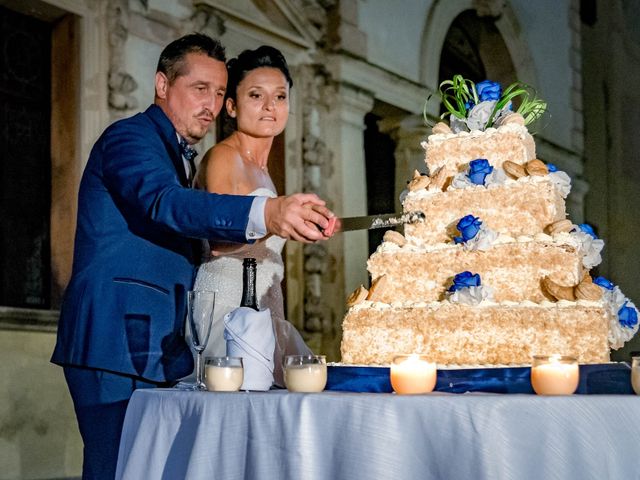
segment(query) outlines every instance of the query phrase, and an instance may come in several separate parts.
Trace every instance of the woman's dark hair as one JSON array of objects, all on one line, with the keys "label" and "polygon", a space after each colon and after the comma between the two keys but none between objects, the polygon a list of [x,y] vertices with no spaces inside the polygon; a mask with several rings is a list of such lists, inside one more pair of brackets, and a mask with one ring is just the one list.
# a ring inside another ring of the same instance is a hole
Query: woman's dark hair
[{"label": "woman's dark hair", "polygon": [[263,67],[275,68],[281,71],[285,77],[290,87],[292,87],[293,83],[286,60],[280,51],[273,47],[264,45],[254,50],[245,50],[236,57],[227,62],[228,78],[226,93],[226,97],[236,101],[236,92],[238,85],[250,71]]},{"label": "woman's dark hair", "polygon": [[160,56],[157,67],[157,72],[161,72],[165,74],[171,84],[178,77],[185,74],[184,70],[185,64],[185,56],[190,53],[199,53],[204,54],[216,60],[224,62],[226,61],[225,49],[219,41],[203,34],[197,33],[193,33],[182,37],[172,42],[164,48]]}]

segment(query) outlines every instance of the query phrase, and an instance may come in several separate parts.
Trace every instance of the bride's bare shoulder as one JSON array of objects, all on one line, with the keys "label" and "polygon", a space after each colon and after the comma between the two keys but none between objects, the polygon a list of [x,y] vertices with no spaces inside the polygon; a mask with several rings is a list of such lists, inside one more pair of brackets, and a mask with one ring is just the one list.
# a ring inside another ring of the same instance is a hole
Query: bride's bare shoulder
[{"label": "bride's bare shoulder", "polygon": [[244,164],[239,151],[232,144],[222,141],[207,152],[202,161],[204,185],[209,192],[229,194],[239,194],[245,173],[244,172]]},{"label": "bride's bare shoulder", "polygon": [[222,141],[207,151],[203,159],[208,164],[235,166],[242,163],[242,158],[239,151],[235,146],[228,143],[226,141]]}]

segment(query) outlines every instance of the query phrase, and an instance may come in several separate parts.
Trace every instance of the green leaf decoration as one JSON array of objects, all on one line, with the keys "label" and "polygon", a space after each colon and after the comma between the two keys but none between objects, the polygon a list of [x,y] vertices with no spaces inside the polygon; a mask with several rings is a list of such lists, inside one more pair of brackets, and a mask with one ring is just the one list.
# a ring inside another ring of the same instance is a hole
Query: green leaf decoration
[{"label": "green leaf decoration", "polygon": [[517,110],[524,118],[525,126],[540,118],[545,111],[547,104],[536,96],[536,92],[534,88],[521,82],[514,82],[505,89],[502,95],[496,104],[487,122],[486,128],[492,127],[495,117],[499,111],[519,96],[521,103]]},{"label": "green leaf decoration", "polygon": [[469,100],[473,100],[474,104],[478,102],[478,98],[474,82],[464,78],[460,75],[455,75],[452,80],[444,80],[439,86],[439,91],[442,102],[447,111],[440,118],[444,118],[448,115],[453,115],[461,119],[466,118],[467,111],[465,105]]}]

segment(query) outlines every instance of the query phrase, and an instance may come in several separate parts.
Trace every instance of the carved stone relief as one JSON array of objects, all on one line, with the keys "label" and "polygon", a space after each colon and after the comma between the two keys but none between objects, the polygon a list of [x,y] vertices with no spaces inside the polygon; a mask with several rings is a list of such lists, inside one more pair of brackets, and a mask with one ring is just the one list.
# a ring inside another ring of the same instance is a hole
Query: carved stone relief
[{"label": "carved stone relief", "polygon": [[225,33],[226,29],[224,25],[224,19],[217,13],[215,9],[210,6],[203,4],[196,4],[193,13],[189,20],[191,25],[187,29],[190,31],[204,33],[214,38],[220,38]]},{"label": "carved stone relief", "polygon": [[[316,193],[322,197],[327,199],[327,186],[324,180],[331,176],[333,154],[323,139],[321,123],[321,119],[328,106],[328,99],[335,97],[331,94],[333,90],[329,75],[320,63],[302,66],[298,70],[297,75],[302,85],[300,90],[305,92],[305,102],[303,108],[302,156],[303,162],[303,190]],[[332,259],[325,245],[321,244],[304,245],[304,332],[311,345],[319,345],[323,335],[330,334],[335,330],[333,323],[334,316],[324,294],[323,289]],[[332,208],[331,202],[328,207]]]},{"label": "carved stone relief", "polygon": [[132,93],[138,88],[138,84],[131,74],[127,73],[124,68],[124,55],[129,27],[129,12],[128,0],[110,0],[107,9],[108,38],[110,50],[108,79],[109,97],[109,107],[117,111],[129,110],[138,108],[138,102]]},{"label": "carved stone relief", "polygon": [[502,14],[506,6],[506,0],[473,0],[473,7],[476,11],[479,17],[499,18]]}]

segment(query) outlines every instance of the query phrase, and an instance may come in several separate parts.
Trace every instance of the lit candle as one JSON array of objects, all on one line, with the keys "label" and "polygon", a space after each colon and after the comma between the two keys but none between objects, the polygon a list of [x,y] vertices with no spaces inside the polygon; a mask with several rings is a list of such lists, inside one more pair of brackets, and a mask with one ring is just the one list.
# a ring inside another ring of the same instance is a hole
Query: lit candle
[{"label": "lit candle", "polygon": [[579,379],[579,368],[577,360],[573,357],[562,356],[558,355],[552,355],[550,356],[534,356],[534,359],[531,370],[531,380],[532,386],[535,392],[540,395],[568,395],[574,393],[578,387]]},{"label": "lit candle", "polygon": [[243,383],[243,366],[241,357],[207,357],[205,364],[205,383],[209,391],[238,391]]},{"label": "lit candle", "polygon": [[399,394],[411,394],[428,393],[434,390],[437,376],[435,363],[427,361],[426,357],[418,355],[400,355],[395,357],[390,368],[390,376],[391,384],[395,392]]},{"label": "lit candle", "polygon": [[288,390],[292,392],[322,392],[326,386],[327,378],[326,356],[322,355],[290,355],[285,357],[284,372],[285,383]]},{"label": "lit candle", "polygon": [[637,357],[632,357],[632,366],[631,377],[632,385],[634,392],[638,395],[640,395],[640,356],[635,356]]}]

